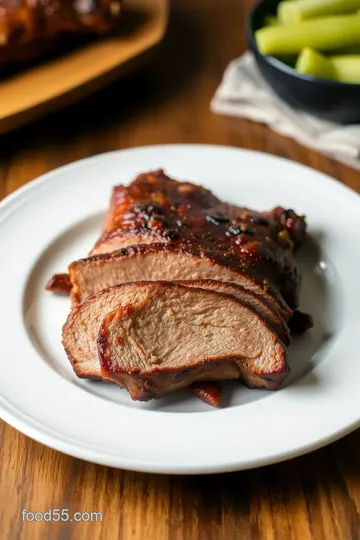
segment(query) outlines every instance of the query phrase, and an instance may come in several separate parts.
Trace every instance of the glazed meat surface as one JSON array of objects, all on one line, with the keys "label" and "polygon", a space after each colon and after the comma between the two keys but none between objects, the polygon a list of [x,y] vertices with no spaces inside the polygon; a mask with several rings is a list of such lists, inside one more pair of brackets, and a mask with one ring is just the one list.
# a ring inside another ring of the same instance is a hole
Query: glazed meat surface
[{"label": "glazed meat surface", "polygon": [[294,309],[298,303],[298,292],[300,280],[293,254],[304,238],[306,227],[304,218],[296,215],[293,211],[277,208],[270,212],[261,213],[223,203],[209,191],[202,187],[188,182],[178,182],[169,177],[161,170],[141,175],[127,187],[121,186],[114,188],[102,235],[89,255],[107,253],[131,246],[149,244],[163,244],[176,246],[185,252],[191,253],[199,251],[218,259],[223,254],[229,265],[259,280],[265,279],[277,287],[286,302]]},{"label": "glazed meat surface", "polygon": [[[103,288],[134,279],[213,279],[232,282],[246,286],[261,294],[271,302],[270,296],[275,297],[283,316],[288,319],[293,308],[297,308],[300,278],[294,256],[294,252],[303,240],[306,228],[305,220],[292,211],[279,208],[261,214],[250,210],[223,203],[206,189],[186,182],[178,182],[169,178],[161,170],[138,176],[129,187],[114,187],[110,208],[107,214],[102,235],[87,258],[70,265],[70,278],[73,289],[73,305]],[[146,276],[138,278],[130,263],[139,264],[138,254],[141,259],[156,252],[158,256],[153,258],[154,274],[147,269]],[[168,277],[174,266],[183,265],[181,274]],[[113,254],[111,260],[112,275],[107,270],[109,253]],[[48,288],[56,289],[56,276]],[[198,269],[190,268],[196,258]],[[176,252],[179,258],[179,263],[173,258]]]},{"label": "glazed meat surface", "polygon": [[124,284],[101,292],[85,301],[73,311],[63,329],[63,341],[66,352],[79,376],[87,376],[96,367],[103,379],[115,382],[120,386],[127,388],[132,398],[145,401],[163,396],[177,389],[189,386],[196,381],[240,379],[250,387],[277,389],[288,373],[285,347],[276,334],[250,305],[228,295],[209,290],[187,287],[167,282],[139,282]]},{"label": "glazed meat surface", "polygon": [[[90,254],[88,267],[101,264],[101,255],[117,251],[130,247],[129,253],[135,253],[137,245],[140,252],[145,252],[144,246],[154,244],[159,248],[171,246],[180,253],[198,256],[214,261],[262,285],[263,290],[276,289],[279,296],[293,308],[297,308],[300,283],[294,252],[301,243],[305,235],[306,225],[304,218],[295,214],[292,210],[285,210],[279,207],[270,212],[260,213],[224,203],[203,187],[185,182],[178,182],[168,177],[161,170],[141,175],[127,187],[119,186],[114,188],[108,213],[106,217],[102,234]],[[95,283],[80,293],[74,264],[70,272],[75,291],[74,302],[81,301],[85,296],[101,290]],[[189,279],[207,278],[225,280],[218,276],[209,275],[189,277]],[[149,276],[143,279],[169,279],[165,276],[157,278]],[[86,275],[78,279],[90,281]],[[177,279],[188,279],[181,275]],[[106,286],[117,284],[108,282]],[[56,277],[52,285],[56,286]]]},{"label": "glazed meat surface", "polygon": [[0,0],[0,65],[16,61],[24,61],[38,57],[45,53],[54,39],[65,34],[79,34],[83,33],[102,34],[111,30],[120,14],[121,0],[80,0],[76,1],[64,0]]}]

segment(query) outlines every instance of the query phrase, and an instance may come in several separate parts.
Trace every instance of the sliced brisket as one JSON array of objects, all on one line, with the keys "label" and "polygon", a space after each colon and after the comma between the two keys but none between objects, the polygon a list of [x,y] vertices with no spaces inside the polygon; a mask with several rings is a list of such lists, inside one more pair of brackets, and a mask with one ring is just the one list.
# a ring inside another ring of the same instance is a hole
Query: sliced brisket
[{"label": "sliced brisket", "polygon": [[294,250],[300,245],[305,235],[306,225],[304,218],[296,215],[293,211],[277,208],[270,212],[261,213],[224,203],[203,187],[186,182],[178,182],[168,177],[160,170],[141,175],[127,187],[121,186],[114,187],[109,210],[105,220],[102,235],[89,255],[109,253],[125,247],[152,244],[167,246],[172,245],[185,253],[204,252],[221,263],[229,264],[237,270],[270,283],[277,288],[282,296],[292,309],[297,307],[300,280],[293,254]]},{"label": "sliced brisket", "polygon": [[200,280],[196,281],[180,281],[179,284],[189,287],[202,288],[209,290],[213,290],[224,294],[228,294],[246,303],[250,304],[255,310],[273,329],[278,335],[280,339],[285,345],[289,345],[290,341],[290,334],[288,326],[282,316],[271,305],[267,300],[254,292],[239,285],[211,280]]},{"label": "sliced brisket", "polygon": [[204,289],[191,288],[167,282],[139,282],[119,285],[88,298],[71,313],[63,329],[63,344],[76,373],[81,377],[102,377],[128,389],[132,399],[146,400],[160,397],[179,388],[186,387],[197,381],[240,379],[251,387],[277,389],[288,373],[285,347],[276,334],[261,318],[251,306],[228,295]]},{"label": "sliced brisket", "polygon": [[157,283],[138,286],[147,288],[149,294],[146,300],[119,308],[105,316],[99,331],[98,344],[99,357],[103,379],[112,381],[128,390],[132,399],[144,401],[159,398],[175,390],[189,386],[195,381],[202,381],[240,379],[253,388],[277,388],[288,373],[285,348],[276,335],[249,306],[226,295],[202,289],[186,288],[171,283]]},{"label": "sliced brisket", "polygon": [[127,187],[119,186],[114,188],[102,235],[90,255],[106,253],[130,246],[158,243],[175,245],[186,251],[192,251],[198,247],[204,251],[225,253],[238,260],[239,265],[245,265],[248,271],[263,277],[273,283],[292,308],[297,307],[298,297],[299,277],[293,255],[294,249],[302,242],[306,227],[304,218],[296,215],[293,211],[277,208],[270,212],[261,213],[224,203],[203,187],[187,182],[179,182],[167,176],[160,170],[140,175]]},{"label": "sliced brisket", "polygon": [[240,378],[248,387],[275,389],[279,387],[289,371],[286,360],[286,347],[290,343],[289,324],[293,332],[300,332],[312,326],[311,318],[297,310],[301,281],[294,255],[304,238],[306,231],[305,218],[281,207],[262,213],[224,203],[203,187],[186,182],[176,182],[159,170],[140,175],[128,187],[118,186],[114,188],[101,235],[88,257],[74,262],[69,267],[69,274],[54,276],[46,288],[65,295],[71,288],[72,310],[63,328],[63,345],[78,377],[103,379],[127,388],[132,398],[145,401],[162,396],[179,388],[191,386],[194,393],[206,402],[217,406],[221,392],[215,381]]},{"label": "sliced brisket", "polygon": [[122,283],[145,280],[156,281],[160,280],[173,281],[196,280],[214,280],[238,284],[258,294],[268,302],[287,320],[291,317],[292,312],[276,289],[266,280],[249,273],[246,263],[242,263],[233,255],[226,253],[202,251],[198,246],[187,250],[175,245],[153,244],[129,247],[112,253],[97,255],[71,263],[69,270],[70,278],[73,285],[72,293],[73,305],[76,305],[88,296],[96,293],[103,289]]}]

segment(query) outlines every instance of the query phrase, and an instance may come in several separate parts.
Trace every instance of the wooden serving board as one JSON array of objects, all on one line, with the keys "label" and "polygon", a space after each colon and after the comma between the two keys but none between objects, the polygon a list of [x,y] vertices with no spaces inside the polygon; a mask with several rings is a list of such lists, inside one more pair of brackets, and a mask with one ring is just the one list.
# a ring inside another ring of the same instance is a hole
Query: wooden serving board
[{"label": "wooden serving board", "polygon": [[113,36],[99,39],[56,58],[39,64],[10,76],[0,79],[0,134],[12,130],[52,111],[71,104],[97,90],[137,66],[162,39],[166,30],[168,18],[168,0],[124,0],[123,13],[119,21],[119,29]]}]

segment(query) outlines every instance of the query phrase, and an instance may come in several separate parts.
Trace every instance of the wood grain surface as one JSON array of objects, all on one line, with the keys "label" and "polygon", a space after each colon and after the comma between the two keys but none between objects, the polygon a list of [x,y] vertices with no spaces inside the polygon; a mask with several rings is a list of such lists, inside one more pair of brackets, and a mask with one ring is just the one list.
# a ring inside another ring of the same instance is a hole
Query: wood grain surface
[{"label": "wood grain surface", "polygon": [[[86,463],[51,450],[27,438],[2,422],[0,428],[0,540],[255,540],[360,540],[360,431],[324,449],[289,462],[251,471],[213,476],[191,477],[159,476],[125,472]],[[260,124],[212,115],[209,110],[209,102],[228,62],[246,48],[243,25],[251,0],[177,0],[172,3],[171,21],[166,39],[149,67],[114,84],[96,95],[64,112],[55,114],[0,139],[0,198],[42,173],[78,159],[106,151],[145,144],[181,142],[217,143],[261,150],[300,162],[329,174],[360,192],[360,174],[274,133]],[[44,512],[49,509],[69,509],[69,513],[78,512],[103,512],[102,522],[77,523],[23,522],[20,514],[24,508],[33,512]]]}]

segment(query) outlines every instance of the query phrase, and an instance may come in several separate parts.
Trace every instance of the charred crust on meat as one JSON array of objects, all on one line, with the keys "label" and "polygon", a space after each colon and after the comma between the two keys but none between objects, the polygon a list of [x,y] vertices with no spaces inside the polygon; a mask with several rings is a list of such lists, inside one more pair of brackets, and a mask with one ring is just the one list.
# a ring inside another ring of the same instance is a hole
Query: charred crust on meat
[{"label": "charred crust on meat", "polygon": [[235,236],[242,235],[251,236],[255,236],[256,234],[254,230],[246,225],[241,225],[236,227],[232,226],[231,225],[226,233],[227,236]]},{"label": "charred crust on meat", "polygon": [[[179,182],[165,175],[163,169],[139,175],[127,188],[120,186],[114,188],[105,228],[92,254],[115,250],[127,244],[157,243],[172,244],[185,250],[192,251],[201,245],[205,252],[227,252],[237,263],[244,270],[261,273],[265,262],[271,281],[281,291],[281,274],[284,267],[291,263],[291,251],[293,242],[297,245],[303,239],[306,225],[304,219],[293,212],[279,207],[270,212],[256,213],[245,208],[239,208],[222,202],[209,191],[202,187],[185,182]],[[287,234],[289,239],[288,249],[284,249],[281,243]],[[295,280],[292,286],[294,290],[299,286]],[[266,252],[262,251],[266,243]],[[289,307],[297,308],[295,304]]]},{"label": "charred crust on meat", "polygon": [[252,215],[249,219],[250,223],[253,223],[257,225],[265,227],[269,227],[270,224],[268,220],[260,216],[256,215]]},{"label": "charred crust on meat", "polygon": [[[120,254],[116,249],[133,244],[162,244],[169,250],[171,245],[184,253],[196,254],[225,265],[229,268],[249,274],[252,279],[256,280],[265,273],[275,288],[282,294],[283,274],[287,267],[295,266],[292,256],[292,246],[297,247],[304,237],[306,226],[304,218],[293,211],[279,207],[269,212],[257,213],[245,208],[240,208],[224,203],[203,187],[185,182],[179,182],[165,175],[164,170],[157,170],[139,175],[128,187],[118,186],[114,188],[110,206],[103,232],[93,251],[92,255],[109,251]],[[291,308],[297,308],[297,290],[299,286],[298,274],[295,272],[286,279],[286,299]],[[79,293],[74,286],[73,297],[74,303],[80,301]],[[284,238],[287,246],[284,250]],[[127,257],[132,254],[128,250]]]},{"label": "charred crust on meat", "polygon": [[215,225],[226,224],[230,222],[230,220],[228,217],[218,216],[207,215],[206,217],[206,221],[207,221],[210,223]]},{"label": "charred crust on meat", "polygon": [[303,334],[314,326],[314,322],[312,317],[308,314],[302,312],[298,310],[295,310],[289,322],[289,328],[293,334]]}]

